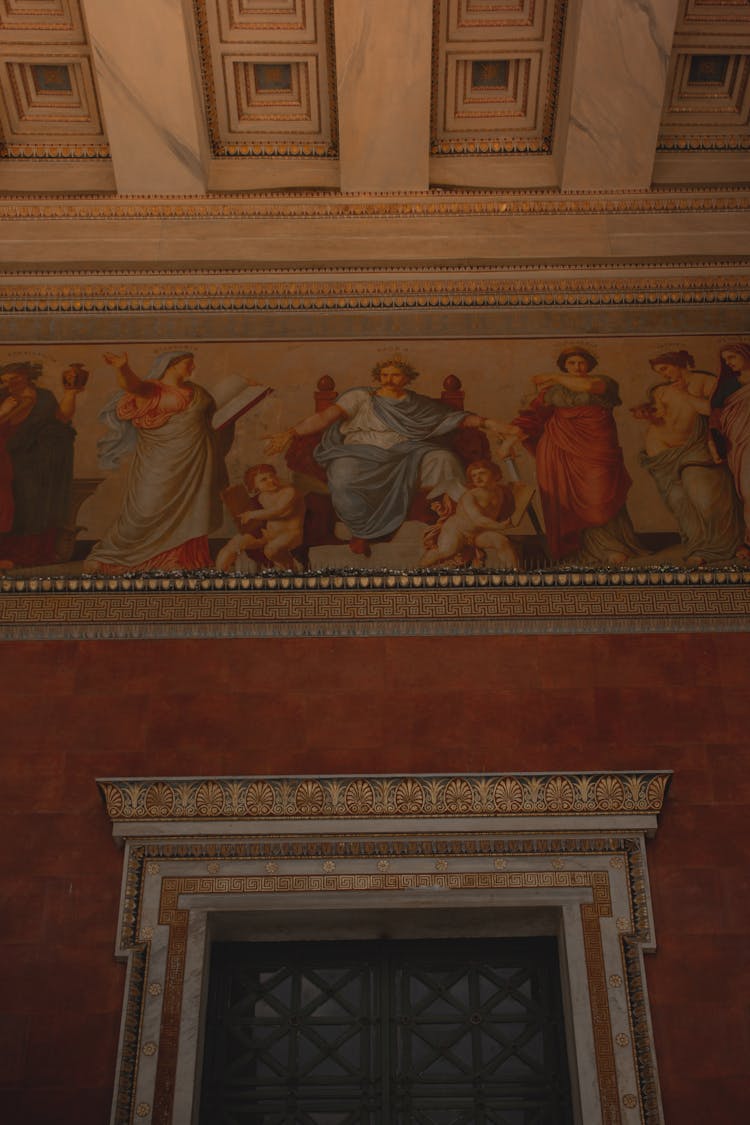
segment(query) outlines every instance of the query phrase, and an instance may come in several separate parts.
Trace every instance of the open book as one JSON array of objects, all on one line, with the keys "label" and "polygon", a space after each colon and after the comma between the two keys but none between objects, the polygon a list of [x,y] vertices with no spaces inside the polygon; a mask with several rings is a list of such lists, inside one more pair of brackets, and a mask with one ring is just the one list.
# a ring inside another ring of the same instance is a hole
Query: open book
[{"label": "open book", "polygon": [[218,405],[212,419],[212,425],[215,430],[219,430],[240,418],[244,414],[255,407],[272,392],[273,388],[266,385],[256,384],[252,385],[239,375],[232,375],[221,382],[214,392],[214,398]]},{"label": "open book", "polygon": [[510,517],[510,523],[512,527],[518,527],[530,504],[535,492],[535,488],[531,485],[521,481],[509,482],[513,491],[515,501],[513,513]]}]

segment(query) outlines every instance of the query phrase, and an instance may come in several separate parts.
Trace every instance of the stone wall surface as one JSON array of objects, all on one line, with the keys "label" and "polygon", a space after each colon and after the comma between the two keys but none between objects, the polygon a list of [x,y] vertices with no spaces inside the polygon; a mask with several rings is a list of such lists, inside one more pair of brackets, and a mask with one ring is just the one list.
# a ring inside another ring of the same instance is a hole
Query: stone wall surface
[{"label": "stone wall surface", "polygon": [[658,833],[648,848],[658,950],[646,960],[666,1122],[736,1121],[750,1099],[750,1080],[745,1063],[750,1047],[750,921],[748,885],[750,786],[748,767],[747,635],[680,636],[211,641],[35,643],[0,645],[3,815],[0,825],[0,1119],[26,1125],[95,1124],[108,1120],[124,975],[113,954],[122,860],[93,780],[103,776],[523,771],[669,768],[675,772]]}]

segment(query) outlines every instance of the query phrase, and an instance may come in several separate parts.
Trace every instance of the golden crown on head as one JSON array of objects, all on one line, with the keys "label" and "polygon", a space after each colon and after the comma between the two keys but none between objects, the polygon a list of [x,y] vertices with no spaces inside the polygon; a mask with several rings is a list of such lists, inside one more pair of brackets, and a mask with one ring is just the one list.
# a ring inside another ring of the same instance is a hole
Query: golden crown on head
[{"label": "golden crown on head", "polygon": [[380,376],[380,372],[386,367],[393,365],[399,368],[403,371],[410,381],[417,378],[419,373],[409,361],[407,357],[401,353],[397,351],[376,363],[372,370],[372,377],[377,380]]}]

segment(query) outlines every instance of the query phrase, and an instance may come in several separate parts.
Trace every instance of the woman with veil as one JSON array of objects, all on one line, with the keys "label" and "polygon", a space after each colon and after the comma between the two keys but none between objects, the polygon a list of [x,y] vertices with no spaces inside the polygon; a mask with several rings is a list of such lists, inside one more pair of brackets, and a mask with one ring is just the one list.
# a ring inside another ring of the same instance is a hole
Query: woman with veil
[{"label": "woman with veil", "polygon": [[192,352],[176,351],[159,356],[144,380],[137,376],[129,366],[127,355],[104,354],[105,361],[115,369],[121,389],[107,404],[99,417],[111,431],[98,442],[99,462],[102,468],[114,469],[126,454],[133,451],[126,491],[120,513],[104,537],[94,547],[84,566],[85,572],[113,574],[149,570],[193,570],[212,567],[207,535],[219,528],[223,517],[219,491],[226,482],[225,464],[211,422],[216,404],[207,390],[189,380],[195,366]]}]

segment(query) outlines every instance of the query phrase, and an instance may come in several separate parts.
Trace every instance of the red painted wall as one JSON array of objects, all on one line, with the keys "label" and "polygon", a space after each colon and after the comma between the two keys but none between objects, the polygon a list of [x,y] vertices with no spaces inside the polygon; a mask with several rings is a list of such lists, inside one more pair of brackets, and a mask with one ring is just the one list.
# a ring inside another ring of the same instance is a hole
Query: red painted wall
[{"label": "red painted wall", "polygon": [[671,768],[676,774],[649,858],[659,950],[646,960],[666,1117],[668,1125],[734,1125],[750,1106],[750,872],[749,636],[688,636],[41,643],[0,645],[3,814],[0,823],[0,1119],[14,1125],[99,1125],[108,1120],[124,973],[113,957],[122,854],[114,845],[93,778],[111,775],[482,771]]}]

